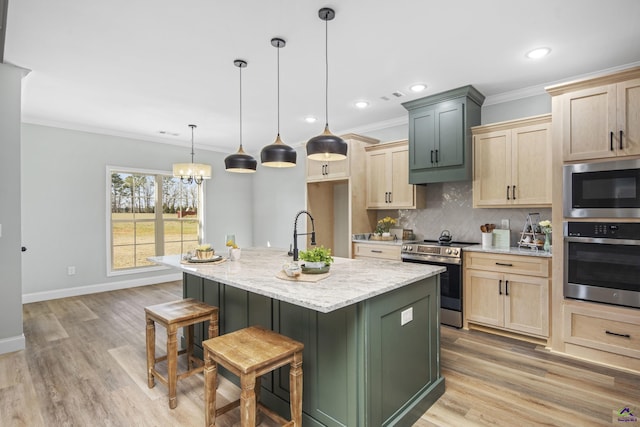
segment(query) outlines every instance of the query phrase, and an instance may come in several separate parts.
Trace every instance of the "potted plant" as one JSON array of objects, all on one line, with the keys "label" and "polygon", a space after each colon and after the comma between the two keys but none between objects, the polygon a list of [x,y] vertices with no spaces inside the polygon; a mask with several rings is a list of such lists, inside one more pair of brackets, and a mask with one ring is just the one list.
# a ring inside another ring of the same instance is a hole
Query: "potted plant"
[{"label": "potted plant", "polygon": [[332,262],[334,261],[331,255],[331,249],[325,248],[323,246],[319,246],[309,250],[299,252],[299,259],[305,261],[304,265],[306,269],[313,268],[319,268],[329,267]]},{"label": "potted plant", "polygon": [[397,220],[388,216],[384,218],[379,220],[377,224],[376,231],[377,232],[381,232],[382,237],[386,237],[390,236],[390,230],[391,226],[397,224]]}]

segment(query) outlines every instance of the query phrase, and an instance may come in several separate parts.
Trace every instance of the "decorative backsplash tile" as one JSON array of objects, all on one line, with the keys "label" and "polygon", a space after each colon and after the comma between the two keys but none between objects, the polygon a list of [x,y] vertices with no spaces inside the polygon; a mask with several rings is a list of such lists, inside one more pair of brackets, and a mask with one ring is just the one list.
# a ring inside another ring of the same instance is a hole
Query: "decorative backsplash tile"
[{"label": "decorative backsplash tile", "polygon": [[[493,223],[499,228],[503,219],[508,219],[510,223],[511,237],[511,245],[516,246],[528,214],[534,212],[540,213],[540,219],[551,219],[551,209],[532,208],[472,209],[472,182],[452,182],[445,183],[427,184],[427,194],[426,209],[418,210],[399,210],[397,215],[400,227],[412,229],[416,235],[417,239],[428,239],[437,240],[442,230],[446,229],[450,231],[455,241],[459,241],[480,243],[481,239],[480,224]],[[387,211],[379,213],[380,218],[390,213]]]}]

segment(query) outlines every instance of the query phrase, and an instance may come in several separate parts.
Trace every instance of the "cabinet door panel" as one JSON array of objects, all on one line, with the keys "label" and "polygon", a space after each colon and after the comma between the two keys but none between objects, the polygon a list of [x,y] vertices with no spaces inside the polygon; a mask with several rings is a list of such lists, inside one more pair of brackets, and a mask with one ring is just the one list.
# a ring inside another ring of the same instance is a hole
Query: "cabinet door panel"
[{"label": "cabinet door panel", "polygon": [[367,207],[373,208],[380,207],[385,207],[387,203],[387,198],[386,196],[390,190],[387,186],[387,151],[381,151],[379,152],[372,152],[368,154],[367,159]]},{"label": "cabinet door panel", "polygon": [[390,154],[391,169],[390,173],[391,187],[391,206],[399,208],[406,207],[415,207],[415,187],[408,182],[408,149],[393,151]]},{"label": "cabinet door panel", "polygon": [[599,87],[581,90],[564,95],[562,110],[563,119],[565,123],[563,127],[563,148],[565,161],[613,157],[617,154],[611,148],[610,132],[616,132],[616,92],[615,85],[608,85]]},{"label": "cabinet door panel", "polygon": [[636,155],[640,154],[640,78],[622,83],[618,83],[617,101],[618,99],[618,133],[615,137],[619,138],[619,130],[623,131],[622,147],[623,148],[619,154],[628,155]]},{"label": "cabinet door panel", "polygon": [[503,295],[500,294],[504,288],[501,284],[502,274],[482,271],[466,270],[465,277],[465,293],[466,297],[465,306],[465,310],[468,320],[480,322],[489,325],[498,326],[502,327],[504,323]]},{"label": "cabinet door panel", "polygon": [[548,337],[548,319],[549,307],[548,294],[549,280],[544,278],[538,278],[525,276],[505,275],[505,294],[508,290],[508,295],[505,295],[505,328],[517,331]]},{"label": "cabinet door panel", "polygon": [[432,152],[435,148],[436,143],[435,110],[422,110],[410,118],[412,126],[410,130],[412,134],[410,138],[412,142],[409,157],[410,165],[412,170],[419,169],[425,169],[434,167],[436,163],[432,163]]},{"label": "cabinet door panel", "polygon": [[464,145],[462,142],[464,139],[464,125],[463,114],[464,104],[461,102],[451,102],[442,105],[437,112],[437,118],[438,124],[436,128],[436,137],[437,161],[436,165],[439,167],[458,166],[464,164]]},{"label": "cabinet door panel", "polygon": [[510,132],[506,131],[498,131],[474,136],[474,175],[473,188],[474,206],[482,206],[503,205],[508,203],[507,198],[507,186],[510,185],[511,169],[510,138]]},{"label": "cabinet door panel", "polygon": [[525,205],[551,204],[551,189],[552,185],[551,172],[551,150],[548,124],[537,125],[517,128],[512,131],[512,172],[511,185],[516,186],[514,204]]}]

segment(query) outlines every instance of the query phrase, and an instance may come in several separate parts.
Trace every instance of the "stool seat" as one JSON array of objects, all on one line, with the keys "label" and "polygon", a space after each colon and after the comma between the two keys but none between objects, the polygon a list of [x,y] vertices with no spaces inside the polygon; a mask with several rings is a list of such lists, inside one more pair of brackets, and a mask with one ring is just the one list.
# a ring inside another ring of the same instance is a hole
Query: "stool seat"
[{"label": "stool seat", "polygon": [[[254,427],[256,422],[256,412],[258,408],[266,415],[283,425],[292,426],[301,426],[302,420],[302,352],[305,345],[292,339],[258,326],[253,326],[204,341],[203,345],[205,362],[205,417],[207,426],[215,426],[216,417],[240,405],[241,419],[241,426]],[[259,403],[260,385],[260,376],[288,364],[290,365],[290,400],[291,420],[287,421],[263,405]],[[220,364],[236,375],[240,377],[241,387],[240,399],[216,410],[215,404],[217,377],[217,364]]]},{"label": "stool seat", "polygon": [[[177,381],[200,372],[204,371],[204,363],[193,355],[193,347],[194,325],[205,321],[209,322],[207,337],[210,338],[218,336],[219,327],[218,322],[218,308],[191,298],[145,307],[146,331],[147,372],[148,380],[148,388],[154,388],[156,379],[169,387],[169,407],[173,410],[177,405],[177,399],[176,395]],[[166,355],[159,357],[155,357],[155,322],[166,328],[167,336],[167,346]],[[185,340],[186,348],[178,352],[177,343],[177,328],[186,328]],[[181,374],[177,373],[177,356],[187,353],[187,371]],[[156,364],[167,359],[167,377],[161,375],[156,369]]]}]

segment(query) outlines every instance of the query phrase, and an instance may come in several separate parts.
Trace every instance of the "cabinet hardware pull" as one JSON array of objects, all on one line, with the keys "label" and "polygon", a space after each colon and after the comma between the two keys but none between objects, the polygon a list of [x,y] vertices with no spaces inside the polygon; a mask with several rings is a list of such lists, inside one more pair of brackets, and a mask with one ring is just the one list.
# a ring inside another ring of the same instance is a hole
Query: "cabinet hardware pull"
[{"label": "cabinet hardware pull", "polygon": [[434,150],[431,150],[430,154],[431,156],[431,163],[434,163],[434,159],[433,154],[434,156]]},{"label": "cabinet hardware pull", "polygon": [[613,136],[614,134],[612,130],[610,133],[610,151],[613,151],[614,150],[613,141]]},{"label": "cabinet hardware pull", "polygon": [[506,199],[509,200],[510,200],[509,191],[510,186],[507,186],[506,193]]},{"label": "cabinet hardware pull", "polygon": [[439,155],[438,151],[440,151],[436,149],[435,151],[436,157],[435,155],[436,163],[440,162],[439,161],[439,158],[438,160]]},{"label": "cabinet hardware pull", "polygon": [[502,290],[501,286],[502,284],[502,280],[499,280],[499,295],[502,295]]},{"label": "cabinet hardware pull", "polygon": [[626,338],[631,338],[631,335],[629,334],[622,334],[613,332],[606,330],[605,329],[605,333],[608,335],[611,335]]},{"label": "cabinet hardware pull", "polygon": [[504,266],[511,267],[514,265],[511,263],[505,263],[495,262],[495,264],[499,266]]},{"label": "cabinet hardware pull", "polygon": [[512,187],[512,199],[515,200],[516,200],[516,187],[514,184]]},{"label": "cabinet hardware pull", "polygon": [[389,203],[392,203],[392,192],[387,193],[389,194]]},{"label": "cabinet hardware pull", "polygon": [[509,296],[509,292],[508,287],[509,282],[507,279],[505,282],[505,295],[508,296]]},{"label": "cabinet hardware pull", "polygon": [[390,193],[386,192],[385,193],[385,203],[388,203],[388,194]]},{"label": "cabinet hardware pull", "polygon": [[372,253],[382,253],[382,250],[371,250]]},{"label": "cabinet hardware pull", "polygon": [[620,130],[619,133],[620,133],[620,137],[619,148],[621,151],[623,148],[623,130]]}]

